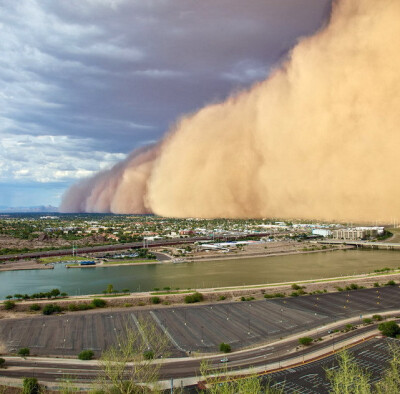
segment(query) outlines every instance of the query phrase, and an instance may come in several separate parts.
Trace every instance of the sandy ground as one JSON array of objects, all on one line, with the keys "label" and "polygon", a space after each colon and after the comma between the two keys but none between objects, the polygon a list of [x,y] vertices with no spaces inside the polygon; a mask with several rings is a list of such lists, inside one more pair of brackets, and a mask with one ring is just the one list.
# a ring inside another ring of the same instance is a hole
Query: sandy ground
[{"label": "sandy ground", "polygon": [[43,269],[51,269],[55,268],[51,265],[50,265],[39,263],[35,260],[22,260],[18,261],[7,261],[3,263],[0,264],[0,271],[21,270]]},{"label": "sandy ground", "polygon": [[392,243],[399,243],[400,241],[400,228],[393,228],[389,229],[386,230],[390,231],[393,235],[392,237],[385,240],[385,242]]}]

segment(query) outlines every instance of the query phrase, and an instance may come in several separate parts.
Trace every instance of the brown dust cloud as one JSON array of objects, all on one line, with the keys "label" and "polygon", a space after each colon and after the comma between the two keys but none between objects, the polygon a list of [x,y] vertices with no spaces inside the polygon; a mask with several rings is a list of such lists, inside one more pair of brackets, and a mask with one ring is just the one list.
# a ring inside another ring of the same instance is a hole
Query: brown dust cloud
[{"label": "brown dust cloud", "polygon": [[168,217],[229,218],[255,218],[270,217],[352,221],[387,221],[400,216],[400,0],[342,0],[334,2],[329,23],[313,36],[302,39],[292,50],[285,62],[275,69],[266,80],[220,103],[209,105],[195,113],[182,117],[159,144],[132,152],[129,157],[112,168],[75,184],[64,195],[60,211],[72,212],[154,213]]}]

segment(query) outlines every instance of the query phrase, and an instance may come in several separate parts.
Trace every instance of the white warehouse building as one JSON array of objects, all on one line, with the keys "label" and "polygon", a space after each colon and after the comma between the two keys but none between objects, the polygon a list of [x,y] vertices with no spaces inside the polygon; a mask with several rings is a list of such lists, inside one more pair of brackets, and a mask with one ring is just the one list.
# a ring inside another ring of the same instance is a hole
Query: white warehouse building
[{"label": "white warehouse building", "polygon": [[332,236],[332,231],[330,229],[322,228],[315,228],[317,229],[313,229],[312,232],[313,235],[317,235],[321,236],[326,237]]}]

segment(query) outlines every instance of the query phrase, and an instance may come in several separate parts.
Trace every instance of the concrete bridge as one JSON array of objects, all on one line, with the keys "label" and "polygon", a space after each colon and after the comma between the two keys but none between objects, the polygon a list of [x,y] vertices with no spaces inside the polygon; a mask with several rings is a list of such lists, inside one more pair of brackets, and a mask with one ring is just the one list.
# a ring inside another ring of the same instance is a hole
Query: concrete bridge
[{"label": "concrete bridge", "polygon": [[400,250],[400,243],[377,242],[366,241],[356,240],[337,240],[330,239],[328,240],[324,240],[318,241],[319,243],[324,244],[334,244],[351,245],[357,247],[376,249],[395,250]]}]

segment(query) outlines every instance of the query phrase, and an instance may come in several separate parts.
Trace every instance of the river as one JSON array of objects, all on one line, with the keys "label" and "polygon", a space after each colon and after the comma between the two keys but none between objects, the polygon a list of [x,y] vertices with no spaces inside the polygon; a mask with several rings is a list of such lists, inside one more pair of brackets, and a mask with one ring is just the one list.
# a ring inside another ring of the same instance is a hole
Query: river
[{"label": "river", "polygon": [[174,289],[178,287],[182,289],[195,288],[273,283],[340,276],[344,275],[365,273],[385,267],[396,268],[400,266],[400,252],[379,250],[359,250],[352,250],[281,256],[208,261],[174,264],[126,266],[66,269],[64,263],[57,263],[54,270],[32,270],[0,272],[0,299],[4,299],[7,295],[43,292],[55,288],[72,295],[100,293],[111,283],[118,290],[128,289],[132,292],[147,291],[168,286]]}]

